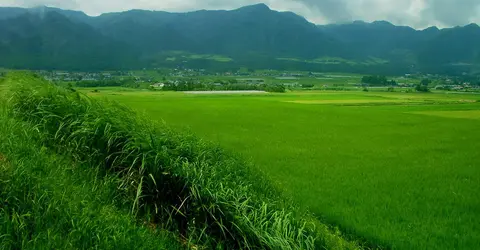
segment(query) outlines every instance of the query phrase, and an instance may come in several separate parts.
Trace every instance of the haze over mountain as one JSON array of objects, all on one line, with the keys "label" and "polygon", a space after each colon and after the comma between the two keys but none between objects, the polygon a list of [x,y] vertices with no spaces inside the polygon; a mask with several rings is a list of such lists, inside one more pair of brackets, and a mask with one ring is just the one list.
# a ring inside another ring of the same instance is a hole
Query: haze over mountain
[{"label": "haze over mountain", "polygon": [[431,28],[419,30],[404,26],[396,26],[383,20],[369,23],[359,21],[343,24],[318,26],[308,22],[305,18],[291,12],[277,12],[262,3],[229,11],[208,11],[204,10],[186,13],[171,13],[160,11],[133,10],[119,13],[109,13],[94,17],[86,15],[82,12],[43,7],[29,9],[17,8],[0,8],[0,67],[47,69],[74,69],[83,70],[182,66],[202,68],[223,69],[241,67],[366,72],[407,73],[419,71],[434,73],[458,73],[476,71],[480,62],[480,28],[476,24],[446,29]]},{"label": "haze over mountain", "polygon": [[[273,9],[281,11],[291,11],[303,16],[311,22],[316,24],[345,23],[361,20],[372,22],[376,20],[386,20],[398,25],[406,25],[419,29],[423,29],[430,26],[435,26],[444,28],[473,23],[480,23],[480,1],[476,0],[383,0],[261,0]],[[79,10],[91,15],[99,15],[103,13],[127,11],[133,9],[160,10],[172,12],[186,12],[204,9],[209,10],[231,10],[259,3],[259,0],[184,0],[180,1],[172,0],[105,0],[101,1],[95,0],[0,0],[0,6],[32,7],[43,5],[64,9]]]}]

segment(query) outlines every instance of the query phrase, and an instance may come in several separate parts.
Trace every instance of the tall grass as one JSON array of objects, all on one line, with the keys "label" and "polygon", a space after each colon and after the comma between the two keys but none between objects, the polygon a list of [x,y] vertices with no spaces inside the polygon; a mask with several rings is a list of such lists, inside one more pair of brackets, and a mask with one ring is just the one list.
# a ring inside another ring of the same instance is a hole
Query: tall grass
[{"label": "tall grass", "polygon": [[100,177],[95,169],[82,168],[66,157],[56,155],[42,145],[33,128],[8,116],[4,109],[0,106],[0,249],[141,249],[182,249],[180,245],[171,234],[164,231],[153,229],[138,224],[135,217],[116,206],[115,202],[117,178],[113,176]]},{"label": "tall grass", "polygon": [[272,249],[318,249],[322,248],[335,249],[356,248],[355,244],[345,241],[339,236],[330,232],[306,215],[299,212],[289,201],[285,201],[264,179],[258,172],[252,171],[248,164],[225,153],[217,147],[188,135],[178,134],[161,124],[157,124],[137,115],[127,108],[110,103],[92,100],[69,90],[58,88],[30,75],[21,74],[9,76],[9,105],[13,115],[31,124],[48,147],[75,158],[78,162],[97,167],[106,174],[119,176],[122,181],[118,184],[119,193],[124,196],[122,200],[131,207],[131,213],[149,217],[152,224],[167,223],[170,228],[179,232],[187,243],[200,244],[208,248]]}]

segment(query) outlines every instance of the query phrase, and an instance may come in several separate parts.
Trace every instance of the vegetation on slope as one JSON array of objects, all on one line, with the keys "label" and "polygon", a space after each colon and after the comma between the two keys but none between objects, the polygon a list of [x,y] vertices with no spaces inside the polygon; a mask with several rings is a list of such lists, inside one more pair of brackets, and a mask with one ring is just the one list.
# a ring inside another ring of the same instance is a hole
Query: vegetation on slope
[{"label": "vegetation on slope", "polygon": [[141,225],[126,207],[120,206],[122,200],[118,198],[117,190],[118,176],[98,176],[98,169],[84,164],[75,163],[66,156],[57,155],[42,144],[37,130],[29,124],[13,119],[2,103],[0,109],[0,169],[0,249],[165,249],[182,249],[181,245],[170,233]]},{"label": "vegetation on slope", "polygon": [[[138,116],[127,108],[110,103],[92,100],[71,91],[59,88],[27,74],[12,74],[6,81],[10,88],[8,105],[12,115],[34,127],[35,134],[46,148],[71,157],[76,162],[96,170],[102,177],[112,176],[117,177],[115,194],[121,202],[120,207],[128,207],[132,215],[146,219],[150,225],[163,225],[177,232],[190,244],[198,244],[210,248],[289,249],[315,249],[320,248],[337,249],[356,248],[355,244],[346,241],[294,207],[292,203],[283,199],[259,174],[251,170],[248,164],[224,153],[221,149],[187,135],[177,134],[161,124],[155,124]],[[99,216],[104,219],[109,217]]]}]

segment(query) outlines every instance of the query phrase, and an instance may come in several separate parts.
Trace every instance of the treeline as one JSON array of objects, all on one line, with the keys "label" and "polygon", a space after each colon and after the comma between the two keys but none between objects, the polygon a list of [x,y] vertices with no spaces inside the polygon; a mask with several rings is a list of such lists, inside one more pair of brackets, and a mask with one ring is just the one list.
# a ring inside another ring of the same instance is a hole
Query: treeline
[{"label": "treeline", "polygon": [[253,84],[239,83],[235,81],[230,81],[215,83],[197,83],[189,81],[183,81],[176,83],[166,83],[162,90],[169,91],[222,91],[228,90],[232,91],[239,90],[254,90],[270,92],[277,92],[282,93],[286,91],[285,85],[281,84],[263,84],[265,83],[257,84]]},{"label": "treeline", "polygon": [[114,79],[112,80],[108,80],[88,81],[79,81],[75,83],[76,88],[77,87],[89,88],[98,87],[120,87],[139,88],[140,84],[134,81],[136,80],[132,79],[124,79],[122,80],[118,79]]},{"label": "treeline", "polygon": [[364,76],[361,81],[363,84],[367,84],[371,86],[394,86],[398,85],[396,81],[392,80],[388,80],[386,76],[378,75],[372,75],[370,76]]}]

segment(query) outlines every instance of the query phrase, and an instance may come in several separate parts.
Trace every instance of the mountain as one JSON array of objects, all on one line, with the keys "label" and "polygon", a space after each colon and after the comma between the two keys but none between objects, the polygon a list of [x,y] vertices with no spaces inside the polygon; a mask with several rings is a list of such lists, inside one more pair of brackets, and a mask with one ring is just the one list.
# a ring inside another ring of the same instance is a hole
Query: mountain
[{"label": "mountain", "polygon": [[220,54],[234,57],[249,54],[261,54],[271,56],[278,56],[309,57],[327,54],[336,55],[340,49],[336,48],[336,42],[324,35],[315,25],[308,22],[304,18],[289,12],[278,12],[270,10],[265,4],[244,7],[233,11],[199,11],[188,13],[174,13],[134,10],[122,13],[107,14],[99,16],[94,25],[104,34],[110,37],[127,42],[133,45],[144,47],[148,53],[169,50],[184,50],[204,54]]},{"label": "mountain", "polygon": [[362,49],[355,51],[357,57],[364,57],[368,56],[381,57],[388,57],[389,54],[399,50],[411,50],[421,38],[420,32],[410,27],[394,26],[393,24],[383,21],[379,21],[371,23],[357,21],[350,24],[318,26],[319,28],[329,35],[342,42],[349,47]]},{"label": "mountain", "polygon": [[0,20],[3,20],[13,18],[29,13],[36,14],[41,16],[45,13],[50,12],[57,12],[72,20],[79,22],[88,22],[91,17],[80,11],[66,10],[61,9],[52,7],[42,6],[31,8],[7,7],[0,7]]},{"label": "mountain", "polygon": [[424,42],[419,53],[419,57],[421,58],[421,62],[428,63],[436,63],[449,64],[462,63],[467,64],[480,63],[480,27],[475,24],[471,24],[464,27],[459,27],[442,30],[437,36]]},{"label": "mountain", "polygon": [[107,38],[88,25],[83,23],[76,23],[72,21],[65,16],[55,11],[48,11],[41,15],[31,12],[27,12],[13,18],[4,20],[0,20],[0,52],[2,60],[0,60],[0,66],[4,67],[21,68],[40,68],[49,69],[53,68],[76,69],[87,69],[91,68],[100,69],[104,69],[113,67],[126,68],[125,62],[132,60],[134,53],[130,53],[131,48],[119,42],[112,41],[111,39]]},{"label": "mountain", "polygon": [[13,18],[19,16],[28,12],[28,9],[13,7],[0,7],[0,20],[3,20]]},{"label": "mountain", "polygon": [[205,68],[222,69],[243,67],[313,70],[324,71],[383,72],[391,74],[409,73],[413,71],[461,73],[476,69],[480,63],[480,27],[474,24],[446,29],[431,28],[419,30],[404,26],[396,26],[383,20],[370,23],[359,21],[345,24],[315,25],[295,13],[274,11],[264,4],[259,4],[228,11],[211,11],[203,10],[186,13],[172,13],[160,11],[133,10],[119,13],[107,13],[93,18],[82,12],[43,7],[29,9],[15,8],[0,8],[0,66],[6,67],[29,68],[102,69],[187,66]]},{"label": "mountain", "polygon": [[422,69],[445,71],[447,67],[454,71],[457,69],[461,71],[472,66],[480,64],[480,28],[477,24],[472,24],[462,27],[449,28],[440,30],[436,27],[432,27],[422,30],[416,30],[412,28],[403,26],[396,26],[384,21],[378,21],[371,23],[357,21],[350,24],[318,26],[325,33],[337,39],[350,47],[362,48],[356,52],[358,57],[374,56],[386,59],[396,63],[404,63],[413,64]]}]

